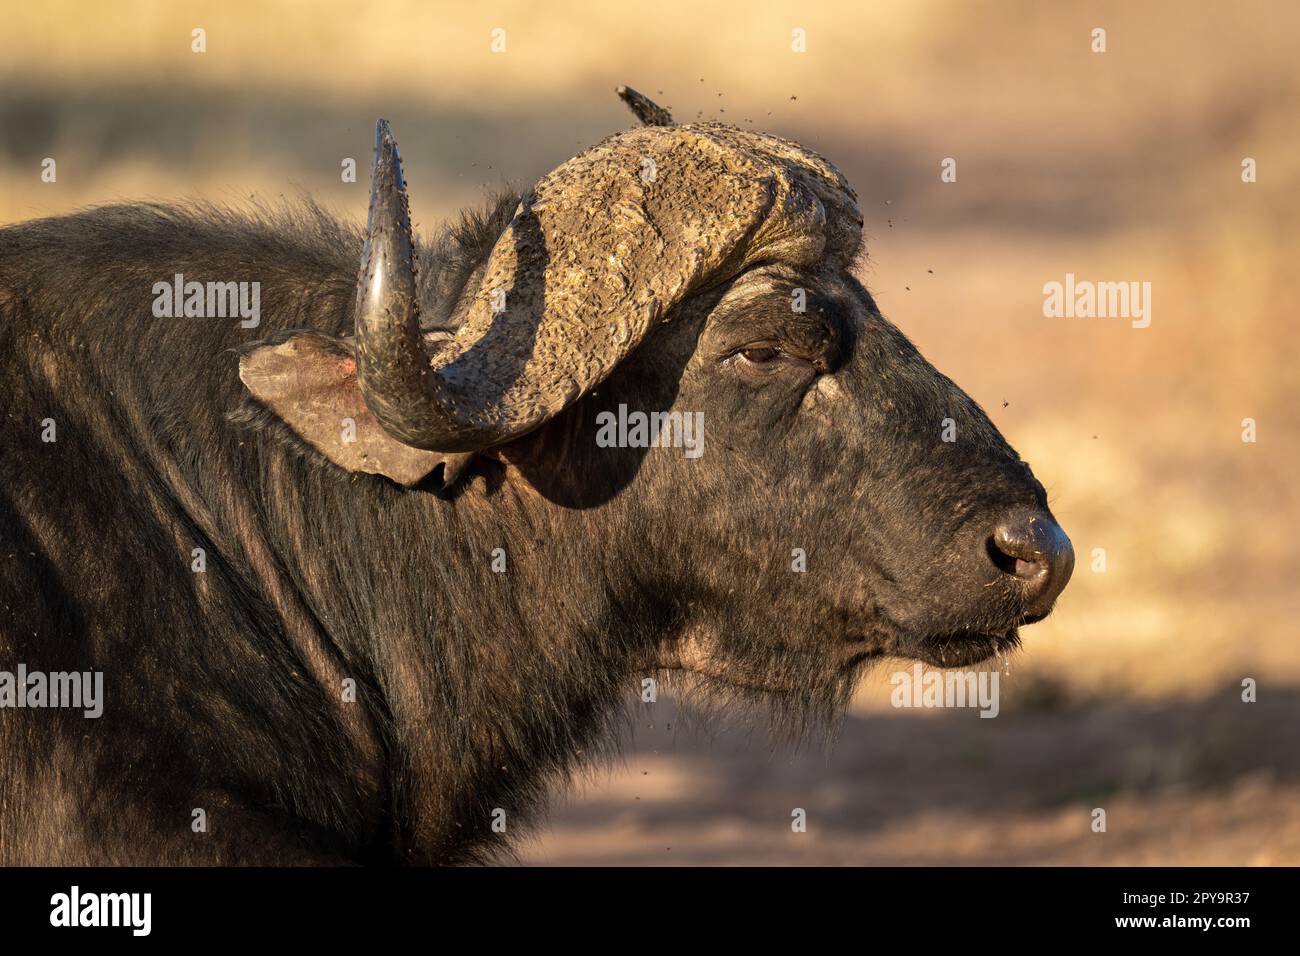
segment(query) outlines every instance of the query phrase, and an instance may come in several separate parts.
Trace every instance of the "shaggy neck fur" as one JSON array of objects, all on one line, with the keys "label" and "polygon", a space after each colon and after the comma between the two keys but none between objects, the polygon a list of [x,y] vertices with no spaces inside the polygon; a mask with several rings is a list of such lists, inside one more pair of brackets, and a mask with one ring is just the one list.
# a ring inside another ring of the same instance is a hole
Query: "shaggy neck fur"
[{"label": "shaggy neck fur", "polygon": [[[631,696],[631,669],[655,634],[627,629],[625,622],[650,619],[618,601],[627,591],[585,541],[600,540],[582,513],[566,513],[521,489],[517,478],[505,477],[490,495],[483,478],[452,500],[385,487],[358,496],[357,483],[335,481],[322,474],[271,465],[265,474],[265,531],[304,599],[344,657],[344,672],[360,678],[362,705],[371,708],[383,730],[392,800],[394,850],[407,862],[457,862],[503,846],[536,809],[546,780],[565,773],[571,760],[603,739],[621,696]],[[343,538],[331,526],[361,512],[368,526],[366,534]],[[505,836],[490,830],[496,810],[504,810]]]}]

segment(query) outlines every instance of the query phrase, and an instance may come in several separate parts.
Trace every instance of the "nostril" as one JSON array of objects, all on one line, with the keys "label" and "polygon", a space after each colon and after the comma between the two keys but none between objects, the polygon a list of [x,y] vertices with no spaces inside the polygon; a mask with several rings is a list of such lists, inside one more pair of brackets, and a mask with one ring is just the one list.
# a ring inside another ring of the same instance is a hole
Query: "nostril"
[{"label": "nostril", "polygon": [[990,537],[986,543],[987,552],[994,565],[1005,573],[1020,576],[1025,575],[1027,569],[1022,570],[1027,564],[1025,560],[1003,549],[999,544],[996,535]]},{"label": "nostril", "polygon": [[1073,569],[1074,555],[1068,537],[1048,514],[1034,509],[1010,513],[999,523],[986,545],[990,559],[1001,571],[1015,576],[1023,582],[1027,614],[1045,614],[1068,581]]}]

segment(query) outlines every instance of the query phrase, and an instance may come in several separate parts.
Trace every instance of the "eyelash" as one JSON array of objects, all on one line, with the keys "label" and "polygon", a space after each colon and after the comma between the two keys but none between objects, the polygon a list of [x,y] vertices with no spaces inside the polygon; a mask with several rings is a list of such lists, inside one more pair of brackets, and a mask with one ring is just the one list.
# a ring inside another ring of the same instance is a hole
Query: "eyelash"
[{"label": "eyelash", "polygon": [[[768,346],[761,346],[742,349],[737,354],[752,365],[762,365],[769,364],[784,355],[779,349]],[[762,355],[756,359],[755,354]]]},{"label": "eyelash", "polygon": [[819,360],[815,361],[790,353],[779,347],[771,345],[751,346],[737,350],[728,357],[728,363],[739,362],[751,368],[767,371],[784,364],[795,363],[810,365],[818,374],[826,372],[825,364]]},{"label": "eyelash", "polygon": [[758,370],[771,371],[780,366],[792,363],[811,366],[816,374],[826,374],[829,370],[828,357],[820,355],[814,356],[802,354],[802,349],[788,351],[777,343],[750,344],[731,352],[725,359],[726,365],[737,364]]}]

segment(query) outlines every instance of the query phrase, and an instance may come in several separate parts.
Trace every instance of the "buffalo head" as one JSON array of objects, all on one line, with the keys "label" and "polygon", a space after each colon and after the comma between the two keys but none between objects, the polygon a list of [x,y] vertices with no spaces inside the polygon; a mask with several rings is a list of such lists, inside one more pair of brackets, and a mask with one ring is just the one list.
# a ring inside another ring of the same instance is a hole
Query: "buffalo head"
[{"label": "buffalo head", "polygon": [[[387,476],[418,495],[450,481],[475,456],[502,461],[541,509],[569,513],[588,549],[587,574],[605,577],[616,604],[660,622],[651,664],[691,671],[733,688],[809,691],[842,700],[863,662],[886,655],[965,665],[1015,646],[1018,627],[1046,616],[1071,574],[1074,552],[1047,507],[1044,489],[975,402],[931,366],[881,312],[852,271],[861,247],[862,218],[854,192],[837,169],[817,154],[784,139],[717,124],[674,125],[660,109],[650,125],[612,137],[560,166],[525,195],[492,249],[450,305],[421,301],[401,163],[387,123],[378,123],[369,220],[351,338],[303,330],[245,350],[240,375],[248,390],[337,467]],[[613,415],[662,412],[671,429],[699,421],[695,453],[635,441],[597,442]],[[453,318],[440,329],[420,319],[436,305]],[[349,441],[339,439],[344,417],[356,425]],[[429,494],[431,508],[456,504]]]}]

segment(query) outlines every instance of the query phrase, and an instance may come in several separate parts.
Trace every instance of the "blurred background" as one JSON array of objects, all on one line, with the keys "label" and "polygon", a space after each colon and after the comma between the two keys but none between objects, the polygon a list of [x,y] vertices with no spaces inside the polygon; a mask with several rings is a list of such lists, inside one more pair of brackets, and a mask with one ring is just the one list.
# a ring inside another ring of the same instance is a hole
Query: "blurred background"
[{"label": "blurred background", "polygon": [[[838,164],[858,190],[870,237],[863,277],[885,314],[983,405],[1044,483],[1080,557],[1074,580],[1050,619],[1024,631],[1025,649],[1001,665],[1001,715],[892,709],[886,664],[864,684],[835,741],[796,749],[769,739],[762,721],[704,721],[670,701],[631,707],[622,760],[586,773],[519,854],[524,863],[1300,864],[1299,449],[1300,417],[1295,266],[1300,250],[1300,6],[1290,2],[901,2],[587,3],[115,2],[7,4],[0,40],[0,223],[121,199],[204,197],[236,204],[308,192],[346,216],[364,217],[374,118],[388,116],[402,143],[418,226],[426,230],[506,183],[529,184],[579,150],[634,123],[612,91],[625,82],[671,108],[678,120],[715,119],[793,137]],[[1043,317],[1043,284],[1066,277],[1152,283],[1150,328],[1115,319]],[[807,833],[790,832],[793,807],[808,811]],[[1092,808],[1107,809],[1107,833],[1091,832]],[[940,182],[940,163],[957,159],[957,182]],[[1258,681],[1258,702],[1241,702],[1243,679]],[[341,162],[356,159],[359,182],[342,182]],[[43,158],[57,160],[57,181],[41,182]],[[206,53],[192,53],[193,29],[206,30]],[[1256,160],[1258,182],[1241,181],[1245,158]],[[1092,53],[1094,28],[1106,30],[1106,53]],[[1242,442],[1243,418],[1257,422],[1257,441]],[[795,29],[805,31],[806,53],[791,49]]]}]

